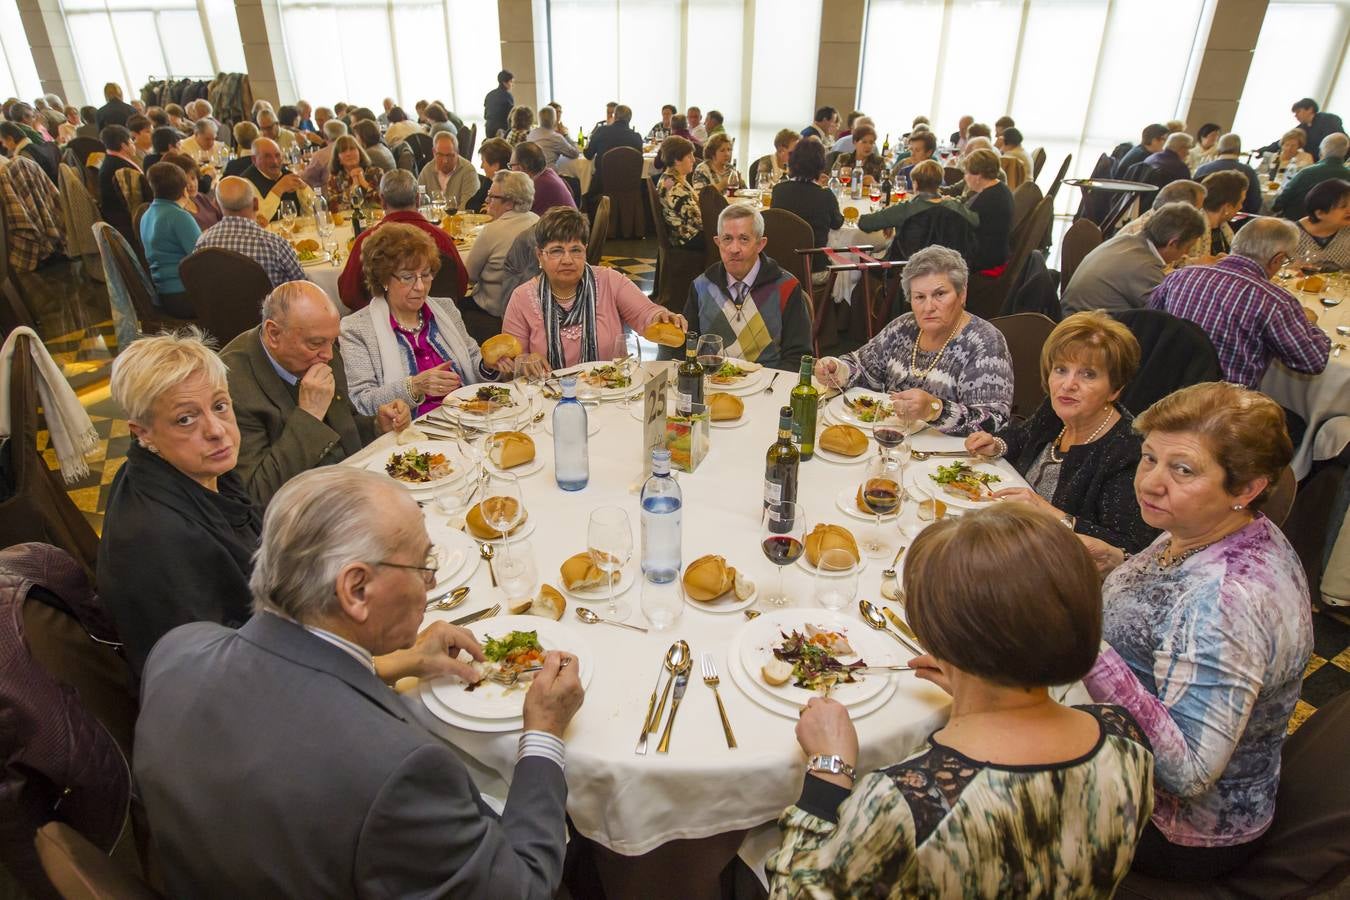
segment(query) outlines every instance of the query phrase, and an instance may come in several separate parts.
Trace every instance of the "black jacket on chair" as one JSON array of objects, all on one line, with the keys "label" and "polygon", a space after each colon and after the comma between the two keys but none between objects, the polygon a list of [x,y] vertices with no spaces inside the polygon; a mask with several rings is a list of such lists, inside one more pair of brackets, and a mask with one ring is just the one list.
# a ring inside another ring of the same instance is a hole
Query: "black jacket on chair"
[{"label": "black jacket on chair", "polygon": [[[1143,522],[1133,487],[1133,479],[1140,457],[1141,437],[1132,429],[1132,415],[1118,402],[1115,407],[1122,417],[1111,429],[1091,443],[1076,445],[1065,452],[1058,483],[1052,502],[1055,507],[1077,518],[1075,531],[1101,540],[1130,552],[1142,551],[1159,533]],[[1024,476],[1044,447],[1056,439],[1064,425],[1047,398],[1029,419],[996,433],[1007,445],[1006,459]]]},{"label": "black jacket on chair", "polygon": [[119,169],[134,168],[133,164],[119,157],[106,155],[99,169],[99,194],[100,210],[103,220],[118,230],[133,247],[139,246],[139,237],[135,235],[132,223],[132,210],[128,209],[125,197],[117,184],[115,175]]},{"label": "black jacket on chair", "polygon": [[1119,402],[1135,414],[1141,413],[1159,399],[1181,388],[1203,382],[1222,380],[1222,373],[1214,347],[1208,336],[1200,326],[1161,310],[1135,309],[1111,314],[1134,334],[1141,348],[1141,357],[1138,372],[1121,394]]}]

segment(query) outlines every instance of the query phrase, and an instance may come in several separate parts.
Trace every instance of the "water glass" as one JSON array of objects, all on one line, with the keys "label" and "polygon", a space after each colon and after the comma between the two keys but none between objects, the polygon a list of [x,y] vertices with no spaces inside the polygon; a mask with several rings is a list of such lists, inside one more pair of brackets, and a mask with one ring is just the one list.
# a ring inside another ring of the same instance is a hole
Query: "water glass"
[{"label": "water glass", "polygon": [[859,566],[850,552],[844,549],[835,548],[826,551],[821,555],[814,580],[813,595],[817,603],[822,607],[830,610],[837,611],[850,607],[856,598],[859,584]]},{"label": "water glass", "polygon": [[680,621],[684,607],[679,579],[663,583],[654,582],[644,575],[640,601],[642,613],[653,630],[662,631],[671,628]]},{"label": "water glass", "polygon": [[[633,546],[632,530],[628,515],[621,507],[605,506],[594,510],[589,517],[587,537],[588,552],[597,568],[608,574],[621,573],[631,557]],[[614,592],[615,580],[612,576],[608,584],[609,595],[607,610],[609,617],[622,622],[632,612],[627,603],[616,600]]]},{"label": "water glass", "polygon": [[513,548],[513,552],[509,557],[494,562],[499,586],[505,594],[508,603],[521,602],[535,597],[539,589],[539,580],[532,547],[529,541],[518,541]]}]

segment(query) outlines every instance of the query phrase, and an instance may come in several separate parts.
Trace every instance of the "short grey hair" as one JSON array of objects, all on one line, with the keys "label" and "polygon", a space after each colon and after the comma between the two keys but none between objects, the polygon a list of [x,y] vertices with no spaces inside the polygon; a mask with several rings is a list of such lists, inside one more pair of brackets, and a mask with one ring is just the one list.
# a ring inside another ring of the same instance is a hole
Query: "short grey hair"
[{"label": "short grey hair", "polygon": [[1250,220],[1234,237],[1231,248],[1232,254],[1250,259],[1265,267],[1273,257],[1282,252],[1291,256],[1295,251],[1299,241],[1299,230],[1293,222],[1275,217],[1263,216]]},{"label": "short grey hair", "polygon": [[1172,202],[1164,205],[1153,212],[1144,228],[1145,237],[1156,247],[1162,247],[1175,240],[1182,249],[1208,231],[1208,225],[1204,216],[1198,208],[1185,202]]},{"label": "short grey hair", "polygon": [[447,131],[442,130],[437,132],[433,137],[433,148],[436,144],[445,143],[449,143],[454,144],[458,150],[458,141],[456,136]]},{"label": "short grey hair", "polygon": [[227,387],[227,367],[211,346],[211,339],[195,325],[185,329],[136,339],[114,359],[110,383],[111,397],[122,409],[129,420],[142,425],[148,425],[155,403],[164,392],[194,375],[204,375],[214,388]]},{"label": "short grey hair", "polygon": [[236,214],[251,210],[255,201],[259,196],[257,189],[250,181],[239,176],[227,176],[218,182],[215,191],[217,200],[223,211]]},{"label": "short grey hair", "polygon": [[318,624],[339,610],[335,585],[343,568],[354,563],[375,564],[396,551],[397,533],[382,534],[378,525],[385,517],[371,513],[388,506],[395,491],[408,496],[395,482],[377,473],[349,466],[326,466],[301,473],[288,481],[273,497],[264,515],[262,533],[249,583],[254,613],[273,612],[303,624]]},{"label": "short grey hair", "polygon": [[331,142],[335,141],[348,133],[347,125],[339,119],[334,118],[330,118],[323,124],[322,129],[326,138]]},{"label": "short grey hair", "polygon": [[204,99],[197,100],[199,114],[202,116],[211,116],[213,113],[213,106],[208,100]]},{"label": "short grey hair", "polygon": [[532,179],[524,172],[503,169],[494,175],[493,184],[512,204],[514,210],[520,212],[529,212],[534,202],[534,185]]},{"label": "short grey hair", "polygon": [[1170,203],[1180,202],[1187,203],[1198,208],[1202,204],[1207,192],[1206,188],[1198,182],[1185,179],[1179,179],[1169,183],[1157,192],[1151,208],[1156,210]]},{"label": "short grey hair", "polygon": [[738,219],[751,219],[753,232],[756,240],[763,238],[765,234],[765,225],[762,214],[758,210],[746,205],[737,203],[728,205],[718,214],[717,233],[722,235],[724,223],[729,220]]},{"label": "short grey hair", "polygon": [[911,255],[901,273],[902,288],[907,298],[910,296],[910,284],[916,278],[932,275],[944,275],[948,277],[955,291],[959,294],[966,290],[969,277],[969,271],[966,261],[957,251],[938,245],[930,245]]},{"label": "short grey hair", "polygon": [[1169,134],[1166,139],[1164,145],[1164,149],[1171,151],[1179,155],[1184,155],[1190,151],[1194,145],[1194,139],[1189,133],[1182,131],[1176,131]]},{"label": "short grey hair", "polygon": [[1235,155],[1241,153],[1241,139],[1239,135],[1232,132],[1221,135],[1216,145],[1216,155]]},{"label": "short grey hair", "polygon": [[202,117],[195,121],[193,127],[194,134],[201,134],[209,131],[213,137],[219,132],[216,123],[211,118]]},{"label": "short grey hair", "polygon": [[538,123],[539,127],[549,130],[553,130],[556,125],[556,110],[549,106],[542,106],[538,113]]},{"label": "short grey hair", "polygon": [[303,298],[322,298],[339,318],[342,311],[330,296],[314,283],[306,280],[298,280],[284,283],[276,287],[264,297],[260,307],[261,322],[272,321],[284,327],[293,303]]},{"label": "short grey hair", "polygon": [[387,209],[398,211],[414,210],[417,205],[417,180],[411,171],[395,169],[384,174],[380,180],[379,189],[381,199]]},{"label": "short grey hair", "polygon": [[1337,132],[1326,136],[1319,145],[1319,153],[1322,160],[1331,157],[1345,159],[1350,148],[1350,138],[1345,133]]},{"label": "short grey hair", "polygon": [[994,150],[993,145],[989,138],[982,136],[976,136],[968,139],[965,149],[965,155],[969,155],[974,149],[985,149]]}]

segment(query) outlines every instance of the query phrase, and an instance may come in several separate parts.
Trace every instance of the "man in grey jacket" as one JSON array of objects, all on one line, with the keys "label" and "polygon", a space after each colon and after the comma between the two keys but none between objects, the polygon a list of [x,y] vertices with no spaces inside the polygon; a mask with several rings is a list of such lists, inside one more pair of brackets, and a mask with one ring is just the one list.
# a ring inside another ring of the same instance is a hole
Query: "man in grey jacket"
[{"label": "man in grey jacket", "polygon": [[476,680],[475,670],[460,654],[482,660],[481,648],[469,631],[439,621],[418,635],[436,563],[423,518],[410,495],[387,477],[352,467],[328,467],[299,475],[279,491],[266,517],[250,585],[255,615],[238,632],[210,622],[180,626],[159,641],[145,666],[135,748],[136,776],[158,847],[171,897],[552,897],[560,884],[565,845],[564,731],[583,700],[583,690],[568,654],[550,651],[523,701],[524,730],[504,811],[499,818],[482,799],[464,765],[450,747],[420,726],[390,686],[397,677],[452,674]]},{"label": "man in grey jacket", "polygon": [[1145,307],[1150,293],[1163,281],[1165,267],[1185,256],[1197,239],[1209,230],[1201,211],[1186,203],[1174,201],[1155,210],[1140,234],[1121,234],[1092,250],[1078,266],[1063,296],[1063,306],[1066,312],[1101,309],[1113,312]]}]

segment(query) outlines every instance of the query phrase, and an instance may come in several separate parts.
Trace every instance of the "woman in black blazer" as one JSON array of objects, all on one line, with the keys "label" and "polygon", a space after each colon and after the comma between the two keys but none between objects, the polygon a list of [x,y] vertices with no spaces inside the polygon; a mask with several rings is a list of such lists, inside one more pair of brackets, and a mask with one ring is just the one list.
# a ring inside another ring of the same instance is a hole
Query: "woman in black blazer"
[{"label": "woman in black blazer", "polygon": [[825,170],[825,153],[823,145],[817,140],[804,139],[797,142],[789,156],[788,165],[789,178],[778,183],[772,190],[772,207],[795,213],[813,227],[815,247],[827,247],[829,230],[843,227],[843,217],[837,200],[830,190],[818,183]]},{"label": "woman in black blazer", "polygon": [[1029,419],[992,434],[978,431],[967,438],[964,446],[975,455],[1006,458],[1032,487],[998,490],[995,496],[1025,501],[1049,511],[1080,534],[1090,535],[1134,553],[1146,547],[1159,533],[1143,522],[1132,483],[1141,455],[1141,437],[1132,429],[1132,415],[1116,400],[1138,366],[1141,348],[1131,332],[1102,311],[1079,312],[1060,323],[1045,342],[1041,357],[1042,382],[1049,396]]}]

